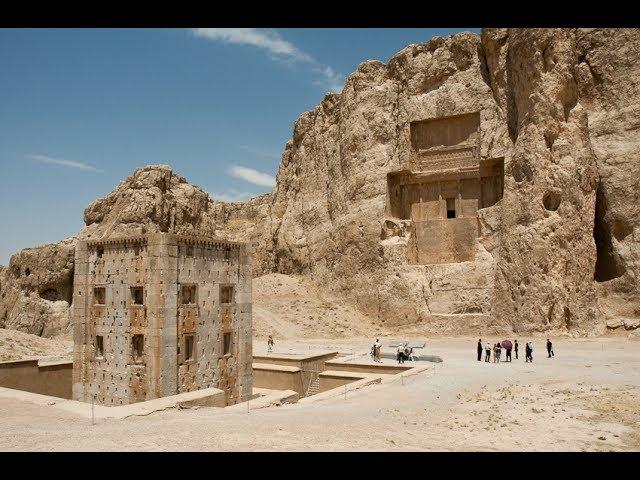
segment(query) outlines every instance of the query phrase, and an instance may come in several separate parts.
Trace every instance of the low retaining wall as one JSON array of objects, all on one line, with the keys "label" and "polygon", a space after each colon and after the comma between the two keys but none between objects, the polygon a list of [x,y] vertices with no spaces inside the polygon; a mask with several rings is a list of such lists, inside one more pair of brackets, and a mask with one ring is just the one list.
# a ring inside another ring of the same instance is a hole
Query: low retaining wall
[{"label": "low retaining wall", "polygon": [[218,407],[221,411],[226,404],[224,390],[211,388],[189,392],[131,404],[113,407],[102,406],[73,400],[33,393],[21,390],[5,388],[0,387],[0,397],[30,402],[36,404],[61,410],[89,419],[102,420],[126,418],[132,416],[142,416],[172,408],[188,408],[204,406],[211,407]]},{"label": "low retaining wall", "polygon": [[39,364],[37,358],[17,361],[0,362],[0,387],[21,390],[33,393],[67,399],[72,399],[72,376],[73,362],[69,361],[61,362],[43,362]]},{"label": "low retaining wall", "polygon": [[[296,383],[291,383],[287,389],[293,390],[299,393],[300,397],[304,397],[311,384],[318,376],[318,374],[326,369],[325,364],[327,360],[337,357],[338,353],[337,351],[316,354],[300,355],[272,353],[253,357],[255,364],[263,365],[261,373],[259,370],[254,370],[254,385],[263,388],[278,388],[272,385],[285,384],[291,380],[279,379],[275,376],[283,374],[269,373],[265,373],[266,368],[263,364],[268,364],[296,368],[300,369],[297,375],[300,380]],[[263,377],[258,380],[259,384],[256,384],[255,375],[257,374]],[[271,384],[268,383],[267,376],[270,376],[275,383]]]},{"label": "low retaining wall", "polygon": [[337,360],[333,361],[327,361],[325,364],[327,370],[342,371],[354,372],[370,374],[389,374],[393,375],[413,368],[412,366],[398,365],[370,364],[366,363],[348,362]]},{"label": "low retaining wall", "polygon": [[259,391],[259,396],[256,398],[249,401],[236,404],[219,410],[220,413],[235,412],[249,412],[250,410],[254,410],[289,404],[297,403],[299,399],[298,393],[292,390],[273,390],[257,388],[254,388],[254,393]]},{"label": "low retaining wall", "polygon": [[325,371],[319,375],[319,393],[334,389],[370,376],[370,375],[363,373],[345,372],[332,370],[330,371]]},{"label": "low retaining wall", "polygon": [[296,367],[265,363],[253,363],[253,388],[263,388],[273,390],[291,390],[297,392],[299,396],[304,396],[303,386],[300,368]]}]

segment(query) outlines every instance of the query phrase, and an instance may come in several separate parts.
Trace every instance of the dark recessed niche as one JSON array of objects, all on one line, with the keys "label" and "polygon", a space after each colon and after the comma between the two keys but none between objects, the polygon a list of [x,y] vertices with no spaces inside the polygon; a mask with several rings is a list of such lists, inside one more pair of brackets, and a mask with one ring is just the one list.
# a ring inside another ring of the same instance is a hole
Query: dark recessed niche
[{"label": "dark recessed niche", "polygon": [[558,209],[562,199],[559,193],[550,191],[544,195],[543,200],[543,204],[546,210],[551,211],[555,211]]},{"label": "dark recessed niche", "polygon": [[60,294],[56,289],[53,288],[49,288],[42,291],[38,294],[41,298],[46,300],[53,301],[63,300],[62,296]]},{"label": "dark recessed niche", "polygon": [[610,280],[623,276],[626,270],[623,261],[614,249],[612,239],[613,235],[611,227],[607,221],[607,202],[603,187],[599,185],[596,194],[595,216],[593,233],[596,249],[596,261],[594,275],[594,280],[601,282]]}]

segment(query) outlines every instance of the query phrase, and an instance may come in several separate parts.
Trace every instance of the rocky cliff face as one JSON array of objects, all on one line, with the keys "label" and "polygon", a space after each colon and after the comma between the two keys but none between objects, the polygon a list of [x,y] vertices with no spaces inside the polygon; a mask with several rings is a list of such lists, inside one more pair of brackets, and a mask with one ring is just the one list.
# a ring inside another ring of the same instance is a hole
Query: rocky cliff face
[{"label": "rocky cliff face", "polygon": [[72,291],[74,258],[74,242],[72,239],[35,248],[27,248],[12,256],[8,267],[0,270],[0,327],[18,330],[42,336],[52,336],[69,330]]},{"label": "rocky cliff face", "polygon": [[579,32],[576,36],[577,63],[576,72],[580,102],[588,114],[588,132],[599,175],[596,197],[594,232],[597,254],[595,277],[599,304],[609,327],[637,328],[640,324],[640,301],[638,277],[640,273],[640,229],[640,135],[640,114],[639,91],[640,66],[633,60],[640,50],[640,36],[636,29],[618,29],[614,30],[593,29]]},{"label": "rocky cliff face", "polygon": [[[640,317],[638,294],[640,219],[637,128],[640,124],[639,67],[633,62],[640,51],[640,30],[488,29],[478,35],[466,33],[406,47],[386,65],[376,61],[363,62],[349,77],[341,94],[329,94],[313,111],[300,115],[284,151],[274,191],[244,203],[227,204],[212,200],[201,190],[162,166],[139,169],[108,196],[91,204],[85,211],[86,226],[78,235],[83,238],[152,231],[198,232],[251,242],[254,252],[254,274],[273,272],[302,274],[392,330],[438,333],[545,332],[597,335],[609,327],[635,328]],[[504,157],[504,192],[500,202],[478,211],[479,236],[474,261],[433,265],[409,264],[406,252],[411,239],[405,224],[389,216],[386,174],[406,164],[410,149],[409,126],[412,122],[479,111],[480,119],[479,158]],[[1,291],[0,322],[32,332],[28,318],[43,318],[32,325],[44,324],[45,312],[27,317],[50,302],[40,296],[28,304],[40,283],[29,284],[14,272],[25,268],[28,251],[57,258],[40,264],[40,278],[59,275],[61,258],[69,258],[60,245],[29,249],[13,256],[9,268],[0,273]]]}]

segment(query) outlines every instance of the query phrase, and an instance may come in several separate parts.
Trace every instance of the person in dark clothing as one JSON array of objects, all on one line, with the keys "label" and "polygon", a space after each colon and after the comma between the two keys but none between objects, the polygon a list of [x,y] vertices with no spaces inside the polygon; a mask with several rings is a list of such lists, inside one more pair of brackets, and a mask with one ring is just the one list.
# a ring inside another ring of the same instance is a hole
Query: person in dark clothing
[{"label": "person in dark clothing", "polygon": [[554,354],[553,350],[552,343],[548,338],[547,340],[547,345],[546,343],[548,354],[548,358],[550,358],[555,355]]},{"label": "person in dark clothing", "polygon": [[526,357],[526,362],[531,362],[532,364],[532,346],[531,342],[527,342],[526,345],[526,351],[525,349]]},{"label": "person in dark clothing", "polygon": [[514,343],[515,353],[516,359],[518,359],[518,342],[516,339]]},{"label": "person in dark clothing", "polygon": [[511,353],[512,349],[510,348],[506,348],[506,361],[511,362],[512,358],[512,354]]},{"label": "person in dark clothing", "polygon": [[481,339],[479,339],[477,346],[477,361],[481,361],[482,357],[483,347],[481,341]]}]

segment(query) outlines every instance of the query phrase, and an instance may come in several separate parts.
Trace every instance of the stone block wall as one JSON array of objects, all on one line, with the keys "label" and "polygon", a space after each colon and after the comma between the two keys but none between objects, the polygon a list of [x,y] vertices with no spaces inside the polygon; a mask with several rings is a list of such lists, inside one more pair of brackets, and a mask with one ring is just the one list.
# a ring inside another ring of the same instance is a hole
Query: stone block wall
[{"label": "stone block wall", "polygon": [[[79,243],[76,249],[76,267],[74,281],[74,354],[73,399],[89,401],[93,395],[100,405],[122,405],[210,387],[225,390],[228,405],[248,398],[252,392],[251,369],[251,272],[250,257],[244,244],[229,242],[210,238],[159,233],[138,237],[131,237]],[[223,287],[228,288],[226,303],[220,304]]]}]

